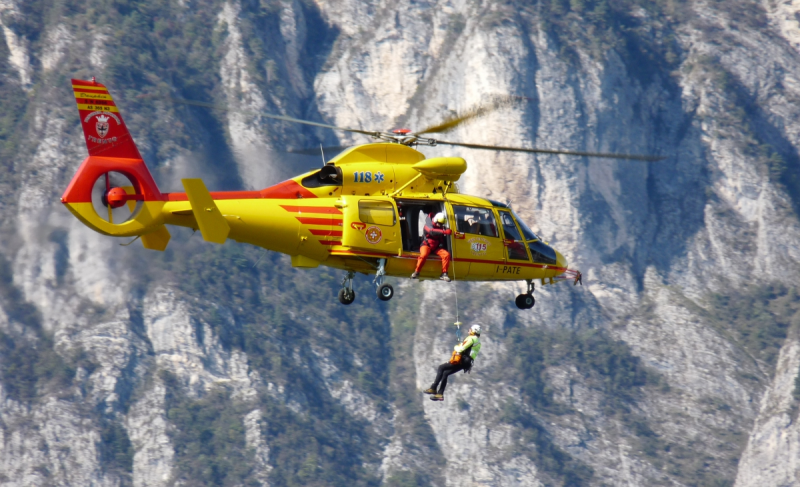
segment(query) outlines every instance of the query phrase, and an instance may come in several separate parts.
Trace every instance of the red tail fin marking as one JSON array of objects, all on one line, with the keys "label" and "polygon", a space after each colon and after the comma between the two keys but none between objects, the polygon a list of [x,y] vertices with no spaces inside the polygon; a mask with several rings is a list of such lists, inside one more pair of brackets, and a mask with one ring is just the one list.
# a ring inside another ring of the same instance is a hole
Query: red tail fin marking
[{"label": "red tail fin marking", "polygon": [[164,200],[143,160],[107,88],[93,79],[91,81],[72,79],[72,87],[77,103],[89,156],[83,163],[69,185],[62,198],[63,203],[91,202],[91,190],[96,180],[106,172],[115,171],[125,174],[132,182],[137,195],[141,195],[144,200]]}]

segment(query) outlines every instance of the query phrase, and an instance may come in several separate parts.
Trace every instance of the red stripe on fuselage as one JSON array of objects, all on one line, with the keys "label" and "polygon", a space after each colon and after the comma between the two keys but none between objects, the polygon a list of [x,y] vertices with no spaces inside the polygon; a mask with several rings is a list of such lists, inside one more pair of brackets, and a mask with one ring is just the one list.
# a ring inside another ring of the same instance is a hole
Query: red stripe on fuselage
[{"label": "red stripe on fuselage", "polygon": [[309,231],[312,235],[323,236],[341,237],[343,236],[343,232],[342,231],[315,229],[310,229]]},{"label": "red stripe on fuselage", "polygon": [[324,214],[343,214],[340,210],[334,207],[325,207],[303,206],[298,206],[280,205],[284,210],[291,212],[303,213]]},{"label": "red stripe on fuselage", "polygon": [[[497,265],[517,266],[524,267],[541,268],[549,270],[554,270],[564,272],[569,269],[565,268],[557,267],[553,265],[529,263],[509,261],[502,261],[473,259],[457,258],[452,261],[462,262],[477,263]],[[349,250],[347,251],[335,251],[331,253],[334,255],[342,254],[359,255],[376,255],[375,253],[367,252],[362,252]],[[417,260],[418,255],[409,254],[405,254],[402,256],[398,256],[395,254],[389,254],[396,258],[413,260]],[[426,260],[442,260],[437,256],[432,254]]]},{"label": "red stripe on fuselage", "polygon": [[[246,199],[261,199],[260,191],[230,191],[228,192],[210,192],[212,199],[217,200]],[[187,193],[163,193],[167,201],[188,201]]]},{"label": "red stripe on fuselage", "polygon": [[295,217],[301,223],[305,225],[333,225],[342,226],[344,220],[338,219],[323,218],[303,217]]},{"label": "red stripe on fuselage", "polygon": [[287,180],[271,187],[265,189],[260,192],[262,198],[275,199],[288,199],[311,198],[317,198],[316,195],[293,180]]}]

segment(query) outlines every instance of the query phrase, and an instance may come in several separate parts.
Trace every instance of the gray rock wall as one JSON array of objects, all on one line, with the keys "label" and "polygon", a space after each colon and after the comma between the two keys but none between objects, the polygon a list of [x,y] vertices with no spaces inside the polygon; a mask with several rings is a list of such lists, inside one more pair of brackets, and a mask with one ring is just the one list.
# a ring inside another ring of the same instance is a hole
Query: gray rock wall
[{"label": "gray rock wall", "polygon": [[[0,11],[5,46],[0,71],[7,114],[22,99],[21,115],[1,135],[6,144],[1,249],[8,266],[0,315],[5,351],[25,349],[37,366],[33,397],[22,395],[11,371],[0,382],[0,479],[3,485],[173,485],[198,481],[187,468],[191,442],[181,435],[182,408],[200,408],[210,392],[223,388],[241,424],[241,450],[249,469],[238,477],[264,485],[357,483],[476,485],[696,485],[718,480],[725,485],[798,485],[796,417],[800,306],[791,288],[800,272],[800,159],[797,152],[800,57],[795,2],[631,2],[623,7],[593,0],[521,6],[484,2],[145,2],[92,22],[94,2],[65,13],[56,5],[4,1]],[[665,155],[658,163],[472,151],[440,147],[421,149],[428,156],[459,155],[470,163],[460,191],[512,202],[515,211],[584,273],[584,285],[537,288],[537,307],[519,312],[512,303],[522,284],[401,283],[390,308],[370,302],[370,288],[361,282],[358,303],[345,310],[330,303],[339,277],[326,270],[291,270],[286,260],[239,247],[224,251],[177,231],[165,257],[94,234],[63,210],[57,199],[85,154],[68,85],[69,77],[95,76],[108,85],[163,189],[176,190],[179,177],[203,175],[210,186],[260,188],[317,164],[278,151],[367,140],[268,121],[257,115],[262,110],[366,129],[420,128],[499,96],[513,95],[519,101],[447,134],[446,139],[492,144]],[[474,373],[454,378],[444,403],[429,402],[414,389],[425,389],[453,342],[456,291],[461,320],[484,322],[483,350]],[[601,368],[592,347],[611,349],[648,378],[617,390],[611,362]],[[210,99],[233,109],[219,113],[169,105],[162,96]],[[314,438],[315,452],[293,464],[293,430]],[[531,350],[517,351],[517,339],[530,336],[550,340],[543,360]],[[350,469],[325,477],[328,460]],[[120,457],[108,458],[109,444],[119,444]],[[750,298],[763,314],[746,315]],[[582,353],[568,352],[581,339]],[[64,379],[49,370],[70,370]]]}]

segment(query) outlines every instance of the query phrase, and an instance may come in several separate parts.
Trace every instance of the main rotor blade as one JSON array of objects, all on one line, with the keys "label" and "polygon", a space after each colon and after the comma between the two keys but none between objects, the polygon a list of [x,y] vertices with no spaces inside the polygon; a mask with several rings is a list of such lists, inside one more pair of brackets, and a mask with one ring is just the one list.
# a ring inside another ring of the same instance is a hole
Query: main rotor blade
[{"label": "main rotor blade", "polygon": [[348,148],[353,147],[353,144],[348,146],[330,146],[319,148],[321,147],[306,149],[299,149],[286,151],[291,154],[310,155],[319,155],[321,150],[326,154],[337,154],[344,150]]},{"label": "main rotor blade", "polygon": [[462,143],[438,140],[434,139],[437,145],[446,145],[464,147],[474,149],[535,153],[551,154],[560,155],[558,154],[588,157],[608,158],[645,161],[650,162],[656,162],[666,159],[662,156],[654,156],[630,154],[588,152],[531,148],[512,147]]},{"label": "main rotor blade", "polygon": [[499,96],[493,98],[489,104],[484,104],[473,106],[465,112],[447,118],[439,124],[428,127],[421,131],[414,132],[415,135],[434,133],[445,133],[468,121],[485,115],[498,109],[510,106],[516,101],[523,99],[525,97],[513,96]]},{"label": "main rotor blade", "polygon": [[[246,112],[272,119],[296,123],[342,131],[367,135],[372,136],[377,136],[381,134],[380,132],[368,131],[357,129],[339,127],[327,124],[300,119],[286,116],[248,110],[237,110],[241,112]],[[169,97],[168,100],[176,103],[202,107],[218,110],[229,111],[237,111],[232,108],[220,105],[216,105],[211,103]]]}]

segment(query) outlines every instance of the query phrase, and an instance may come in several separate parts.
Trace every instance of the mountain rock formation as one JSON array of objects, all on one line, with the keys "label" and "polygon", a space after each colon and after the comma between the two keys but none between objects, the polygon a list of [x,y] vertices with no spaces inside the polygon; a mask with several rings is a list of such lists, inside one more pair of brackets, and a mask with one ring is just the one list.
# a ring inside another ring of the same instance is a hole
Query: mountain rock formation
[{"label": "mountain rock formation", "polygon": [[[0,485],[737,485],[800,485],[800,300],[796,288],[800,257],[800,27],[797,1],[541,0],[534,2],[449,1],[193,0],[84,1],[0,0],[0,206]],[[453,131],[446,138],[477,143],[664,155],[657,163],[422,147],[427,156],[460,155],[469,163],[460,191],[505,201],[584,273],[584,284],[537,287],[537,307],[523,312],[512,303],[522,284],[400,283],[390,303],[374,302],[369,278],[357,278],[357,302],[345,309],[334,298],[341,275],[329,269],[296,270],[285,257],[240,244],[213,245],[178,229],[164,254],[96,235],[71,216],[57,200],[86,154],[68,79],[95,77],[109,87],[162,191],[180,190],[180,177],[203,177],[212,189],[263,188],[320,163],[285,151],[369,141],[363,138],[264,119],[264,111],[363,129],[420,128],[502,95],[517,101]],[[454,378],[444,403],[432,403],[420,394],[450,350],[456,311],[463,321],[484,323],[483,348],[473,373]],[[196,99],[230,107],[224,111],[174,104],[170,98]]]}]

